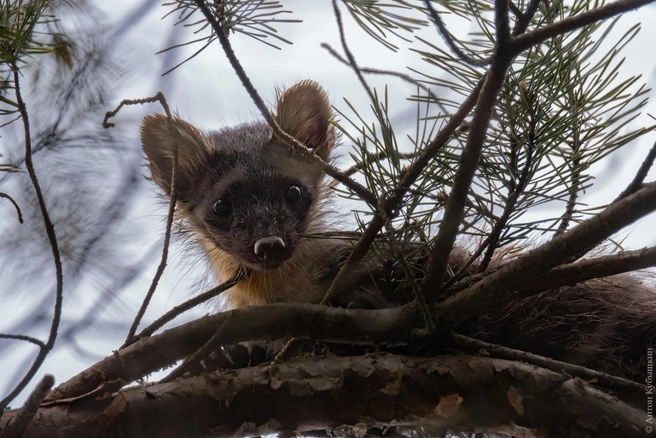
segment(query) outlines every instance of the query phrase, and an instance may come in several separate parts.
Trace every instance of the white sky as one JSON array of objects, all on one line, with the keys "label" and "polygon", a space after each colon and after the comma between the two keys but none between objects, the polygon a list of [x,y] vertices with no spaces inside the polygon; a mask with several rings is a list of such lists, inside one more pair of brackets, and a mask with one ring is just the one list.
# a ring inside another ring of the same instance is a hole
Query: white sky
[{"label": "white sky", "polygon": [[[154,53],[166,47],[172,32],[173,18],[159,19],[168,10],[154,4],[144,19],[125,34],[115,48],[116,52],[133,54],[147,67],[141,76],[127,84],[107,109],[112,109],[120,99],[151,96],[163,86],[170,104],[182,117],[203,128],[213,129],[259,119],[259,114],[223,55],[218,42],[162,80],[159,75],[170,66],[163,66],[165,56]],[[302,19],[302,23],[277,26],[282,36],[294,42],[293,46],[281,45],[282,50],[275,50],[242,35],[234,35],[231,41],[247,72],[265,100],[273,106],[276,87],[284,87],[303,79],[313,79],[324,87],[338,108],[347,109],[342,98],[348,98],[363,114],[367,114],[368,101],[353,72],[333,59],[319,44],[326,42],[342,53],[330,0],[284,0],[283,4],[295,13],[289,18]],[[627,59],[622,70],[628,74],[642,73],[645,83],[656,84],[656,59],[653,48],[656,37],[656,7],[652,6],[626,15],[616,32],[640,20],[645,24],[642,31],[624,52]],[[416,55],[406,49],[393,53],[375,42],[357,27],[343,9],[350,46],[360,65],[402,71],[410,64],[428,70]],[[53,373],[59,384],[118,347],[123,339],[108,339],[91,328],[86,347],[97,353],[97,357],[83,357],[68,350],[58,350],[49,356],[39,373]],[[600,176],[617,175],[614,180],[598,189],[593,189],[587,199],[593,204],[599,204],[616,196],[639,165],[656,137],[652,133],[629,147],[630,151],[599,170]],[[168,271],[146,318],[150,320],[187,298],[200,271],[188,268],[183,256],[174,254]],[[392,118],[413,108],[415,104],[404,100],[415,89],[395,79],[370,77],[370,83],[375,86],[389,84],[390,100],[393,104]],[[656,219],[652,216],[633,226],[626,241],[628,247],[636,248],[654,244]],[[152,229],[152,233],[136,244],[147,250],[163,232],[165,209],[147,213],[135,213],[135,220],[142,220]],[[18,371],[32,349],[12,349],[10,357],[0,357],[1,376],[11,376]],[[105,10],[109,21],[115,22],[137,6],[133,0],[95,1]],[[156,105],[123,110],[115,121],[119,124],[132,126],[136,138],[141,115],[160,110]],[[125,308],[137,308],[148,287],[154,267],[134,285]],[[20,302],[0,309],[0,333],[10,320],[21,312]],[[179,62],[199,46],[185,50],[176,50],[172,57]],[[421,29],[418,34],[437,42],[434,27]],[[194,38],[189,29],[175,29],[181,32],[183,40]],[[633,127],[649,124],[649,118],[642,117],[633,123]],[[451,30],[463,37],[468,30],[465,25]],[[656,115],[656,99],[649,104],[646,112]],[[0,397],[9,390],[3,378],[0,382]],[[144,207],[153,209],[157,203],[151,199]],[[22,395],[14,404],[23,401]]]}]

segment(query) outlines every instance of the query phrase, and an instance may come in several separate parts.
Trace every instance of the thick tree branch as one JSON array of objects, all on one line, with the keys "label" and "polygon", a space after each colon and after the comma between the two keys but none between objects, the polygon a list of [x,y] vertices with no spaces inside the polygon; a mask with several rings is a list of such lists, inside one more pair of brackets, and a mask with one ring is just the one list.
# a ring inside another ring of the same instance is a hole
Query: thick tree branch
[{"label": "thick tree branch", "polygon": [[543,274],[574,255],[584,253],[604,239],[640,218],[656,210],[656,183],[651,183],[633,194],[609,206],[596,216],[515,260],[466,289],[438,304],[437,313],[442,319],[440,325],[441,329],[447,330],[472,316],[511,300],[535,293],[530,288],[526,288],[526,284],[531,284],[531,280]]},{"label": "thick tree branch", "polygon": [[646,435],[643,429],[646,413],[591,387],[581,380],[530,365],[498,359],[463,356],[442,356],[435,358],[416,358],[391,355],[375,355],[359,357],[317,357],[260,367],[248,368],[179,379],[173,382],[126,389],[99,399],[81,400],[73,404],[39,409],[39,422],[32,423],[25,432],[24,438],[51,436],[67,437],[71,436],[208,436],[245,436],[270,434],[282,431],[310,431],[362,424],[368,428],[394,426],[399,430],[414,430],[417,426],[417,418],[422,418],[421,428],[436,433],[449,429],[475,431],[512,423],[563,436],[573,431],[604,436],[640,437]]},{"label": "thick tree branch", "polygon": [[174,363],[197,351],[225,324],[221,341],[216,344],[222,346],[253,340],[263,340],[270,341],[282,338],[295,337],[334,342],[369,345],[376,343],[393,345],[406,342],[416,313],[410,306],[375,311],[353,310],[306,304],[271,304],[237,309],[212,315],[172,328],[154,336],[143,338],[131,345],[112,354],[56,388],[48,397],[48,401],[78,397],[94,391],[105,382],[120,381],[126,384]]}]

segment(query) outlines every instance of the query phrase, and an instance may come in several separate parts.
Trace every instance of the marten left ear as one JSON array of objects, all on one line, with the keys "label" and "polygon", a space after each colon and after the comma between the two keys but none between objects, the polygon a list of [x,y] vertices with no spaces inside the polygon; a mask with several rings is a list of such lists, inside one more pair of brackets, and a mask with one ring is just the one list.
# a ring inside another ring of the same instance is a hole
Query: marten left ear
[{"label": "marten left ear", "polygon": [[327,96],[321,87],[315,82],[307,80],[290,87],[278,99],[276,121],[282,129],[312,150],[325,161],[329,159],[331,151],[335,146],[335,135],[334,128],[330,123],[330,119],[334,116]]}]

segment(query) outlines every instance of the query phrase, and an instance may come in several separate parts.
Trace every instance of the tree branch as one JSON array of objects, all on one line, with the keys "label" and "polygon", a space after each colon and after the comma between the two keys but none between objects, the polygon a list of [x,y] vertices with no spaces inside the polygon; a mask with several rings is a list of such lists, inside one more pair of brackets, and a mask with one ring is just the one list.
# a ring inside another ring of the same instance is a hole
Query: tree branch
[{"label": "tree branch", "polygon": [[637,172],[633,179],[630,183],[625,189],[613,202],[616,202],[622,199],[638,190],[642,187],[643,183],[649,172],[653,164],[656,159],[656,143],[655,141],[650,150]]},{"label": "tree branch", "polygon": [[[562,436],[573,431],[583,434],[630,437],[645,436],[643,429],[646,413],[593,388],[581,380],[530,365],[498,359],[466,356],[442,356],[435,358],[418,358],[376,354],[356,357],[317,357],[270,365],[182,378],[172,382],[125,389],[99,400],[78,401],[74,404],[39,409],[39,421],[30,424],[23,438],[50,436],[159,436],[163,434],[178,436],[245,436],[272,434],[282,431],[310,432],[360,424],[367,428],[396,426],[397,431],[428,430],[435,434],[448,430],[483,431],[510,422],[545,431],[545,435]],[[101,405],[103,414],[96,414]]]},{"label": "tree branch", "polygon": [[4,434],[0,434],[4,438],[17,438],[21,437],[24,431],[35,415],[38,410],[41,403],[52,387],[54,383],[54,377],[47,373],[30,395],[25,403],[15,414],[12,421],[8,422],[6,429],[4,430]]},{"label": "tree branch", "polygon": [[449,255],[452,249],[460,224],[464,217],[466,203],[471,183],[478,166],[490,119],[500,91],[505,81],[506,72],[512,59],[496,56],[491,67],[486,76],[473,116],[467,142],[460,157],[458,168],[454,177],[452,189],[446,204],[444,216],[437,235],[432,244],[430,257],[425,276],[422,283],[422,290],[425,296],[434,295],[439,289],[447,267]]},{"label": "tree branch", "polygon": [[12,66],[13,80],[16,100],[23,124],[25,140],[25,166],[36,195],[40,211],[42,215],[46,232],[50,245],[54,261],[56,274],[56,290],[54,312],[47,342],[40,349],[30,368],[23,378],[16,386],[0,403],[0,417],[9,404],[26,386],[34,376],[53,347],[56,340],[61,317],[63,301],[63,269],[54,226],[48,212],[43,193],[32,160],[32,154],[31,133],[27,108],[22,96],[20,85],[20,70],[15,62]]},{"label": "tree branch", "polygon": [[108,122],[109,118],[114,117],[124,105],[139,105],[159,101],[165,112],[167,119],[172,142],[173,156],[173,162],[171,174],[170,196],[164,240],[161,259],[148,291],[136,316],[131,326],[124,345],[131,343],[134,339],[136,331],[141,321],[154,294],[160,279],[167,265],[173,219],[177,200],[176,181],[179,155],[178,150],[178,132],[173,122],[173,118],[168,104],[163,93],[159,92],[154,96],[141,99],[126,99],[120,102],[119,106],[114,110],[106,113],[103,123],[103,127],[108,128],[114,127],[114,124]]},{"label": "tree branch", "polygon": [[375,343],[394,345],[406,342],[408,333],[417,314],[410,306],[373,311],[340,309],[321,305],[299,304],[272,304],[242,308],[207,316],[167,330],[159,334],[143,338],[107,357],[53,390],[47,401],[72,398],[91,393],[106,382],[121,381],[126,384],[167,366],[194,353],[206,343],[225,322],[224,335],[216,345],[224,346],[252,340],[272,340],[293,337],[331,342],[368,345]]},{"label": "tree branch", "polygon": [[590,381],[596,381],[601,386],[607,389],[620,391],[635,395],[644,395],[646,389],[645,385],[626,379],[614,376],[582,366],[559,361],[542,356],[493,344],[458,334],[453,334],[452,338],[454,346],[465,351],[472,351],[478,353],[482,350],[484,350],[494,357],[517,362],[523,362],[535,365],[556,372]]},{"label": "tree branch", "polygon": [[560,21],[514,37],[510,40],[511,52],[516,55],[527,49],[548,39],[609,18],[654,2],[656,0],[618,0],[593,9],[567,18]]},{"label": "tree branch", "polygon": [[442,330],[447,330],[472,316],[511,300],[536,293],[525,285],[574,255],[585,252],[606,238],[638,219],[656,210],[656,183],[651,183],[633,194],[609,206],[605,210],[574,228],[502,267],[479,282],[438,304],[436,309],[438,317],[442,318],[440,326]]},{"label": "tree branch", "polygon": [[0,192],[0,198],[4,198],[9,200],[13,205],[16,211],[19,223],[23,224],[23,218],[21,210],[19,206],[15,200],[9,195],[3,192]]},{"label": "tree branch", "polygon": [[446,28],[438,13],[435,10],[432,5],[430,0],[425,0],[424,2],[429,15],[433,21],[440,35],[448,46],[456,56],[464,62],[475,67],[483,67],[490,64],[493,61],[491,56],[486,58],[480,59],[473,58],[462,51],[455,42],[453,38]]}]

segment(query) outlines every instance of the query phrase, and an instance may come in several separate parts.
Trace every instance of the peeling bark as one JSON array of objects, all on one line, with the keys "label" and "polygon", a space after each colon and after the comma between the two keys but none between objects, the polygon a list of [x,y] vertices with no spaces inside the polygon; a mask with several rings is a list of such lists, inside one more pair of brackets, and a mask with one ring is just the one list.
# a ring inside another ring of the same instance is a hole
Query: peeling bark
[{"label": "peeling bark", "polygon": [[[432,435],[444,430],[479,431],[502,426],[536,429],[551,436],[569,436],[573,433],[603,437],[623,437],[646,436],[643,427],[648,414],[592,387],[584,381],[530,365],[498,359],[464,356],[441,356],[433,358],[415,358],[386,354],[351,357],[314,357],[277,364],[182,378],[166,383],[127,388],[115,393],[41,408],[25,432],[24,437],[143,437],[242,436],[289,431],[299,432],[352,427],[361,430],[374,427],[395,426],[397,432],[413,429]],[[15,413],[10,410],[0,421],[0,431],[4,429]]]}]

